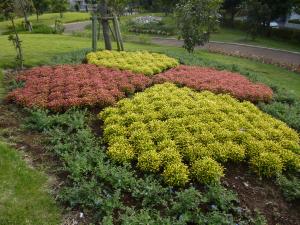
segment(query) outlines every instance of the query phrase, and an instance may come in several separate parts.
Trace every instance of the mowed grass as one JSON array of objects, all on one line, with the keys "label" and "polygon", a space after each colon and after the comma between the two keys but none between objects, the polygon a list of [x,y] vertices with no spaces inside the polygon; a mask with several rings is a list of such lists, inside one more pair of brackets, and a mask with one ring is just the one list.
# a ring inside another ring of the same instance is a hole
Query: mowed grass
[{"label": "mowed grass", "polygon": [[[30,21],[34,24],[41,24],[52,25],[54,24],[56,19],[60,19],[63,23],[68,23],[80,21],[89,20],[90,18],[90,13],[82,12],[67,12],[63,13],[63,18],[60,18],[60,14],[58,13],[46,13],[42,15],[39,16],[39,20],[38,22],[35,14],[32,14],[29,18]],[[0,33],[6,30],[7,30],[7,26],[10,26],[10,21],[3,21],[5,22],[0,22]],[[15,20],[16,24],[21,24],[24,19],[22,18],[18,18]]]},{"label": "mowed grass", "polygon": [[[287,89],[295,93],[300,97],[300,74],[272,65],[265,64],[252,60],[212,53],[198,49],[195,54],[191,55],[181,48],[175,47],[168,47],[164,46],[128,43],[125,43],[126,50],[146,50],[164,53],[180,58],[191,58],[196,65],[198,61],[205,60],[213,63],[214,62],[232,66],[236,65],[245,70],[256,73],[256,74],[272,81],[279,86]],[[21,37],[24,50],[25,66],[29,67],[46,64],[50,63],[52,58],[58,54],[65,53],[87,48],[90,48],[91,44],[91,40],[88,38],[60,35],[30,34],[23,34]],[[11,43],[7,40],[7,36],[0,36],[0,46],[2,46],[2,50],[0,53],[0,68],[10,68],[14,66],[15,50]],[[98,47],[103,48],[103,43],[100,41]]]},{"label": "mowed grass", "polygon": [[55,225],[60,224],[60,212],[54,200],[48,192],[47,187],[47,179],[46,175],[29,168],[22,159],[20,154],[3,143],[0,142],[0,224],[7,225]]},{"label": "mowed grass", "polygon": [[244,31],[239,30],[235,29],[225,28],[221,28],[219,32],[217,33],[212,34],[211,39],[213,41],[227,42],[253,45],[258,46],[271,48],[280,49],[297,52],[300,52],[300,44],[294,43],[289,41],[279,40],[272,38],[270,38],[259,36],[254,40],[253,39],[252,41],[250,37],[247,37],[247,33]]}]

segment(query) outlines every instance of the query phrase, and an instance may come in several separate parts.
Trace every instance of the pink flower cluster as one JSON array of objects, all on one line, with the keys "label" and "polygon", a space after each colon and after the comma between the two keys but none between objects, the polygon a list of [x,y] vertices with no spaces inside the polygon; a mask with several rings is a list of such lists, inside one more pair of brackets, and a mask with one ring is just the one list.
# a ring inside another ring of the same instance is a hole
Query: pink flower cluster
[{"label": "pink flower cluster", "polygon": [[255,84],[250,81],[246,78],[236,73],[225,71],[219,71],[214,69],[202,67],[187,66],[182,65],[155,76],[153,78],[154,83],[159,83],[170,82],[174,83],[178,85],[183,85],[196,90],[207,90],[211,91],[215,93],[227,93],[241,100],[248,100],[252,102],[264,101],[266,102],[271,100],[273,95],[273,91],[267,86],[262,84]]},{"label": "pink flower cluster", "polygon": [[20,104],[27,107],[39,107],[51,109],[57,111],[65,109],[74,106],[98,106],[102,107],[114,104],[118,100],[124,97],[128,94],[133,93],[137,91],[141,91],[151,85],[151,80],[145,76],[136,74],[126,71],[122,71],[90,65],[82,64],[84,65],[65,65],[53,67],[48,66],[35,68],[27,70],[19,75],[17,79],[25,82],[25,87],[16,89],[9,94],[7,98]]}]

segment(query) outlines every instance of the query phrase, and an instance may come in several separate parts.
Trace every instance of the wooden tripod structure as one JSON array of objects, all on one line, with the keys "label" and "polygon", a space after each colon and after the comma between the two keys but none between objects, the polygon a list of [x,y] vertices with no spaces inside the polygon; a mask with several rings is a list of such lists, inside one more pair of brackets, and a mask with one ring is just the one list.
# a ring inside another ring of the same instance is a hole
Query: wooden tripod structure
[{"label": "wooden tripod structure", "polygon": [[[97,22],[102,25],[103,28],[107,23],[111,32],[112,36],[117,43],[118,52],[119,51],[124,51],[124,47],[123,40],[120,29],[120,26],[118,18],[115,14],[112,14],[112,16],[106,16],[104,17],[95,15],[94,13],[91,18],[92,22],[92,47],[93,51],[97,51],[98,30],[96,29],[101,29],[97,26]],[[104,37],[106,49],[111,51],[111,43],[106,43],[108,42],[106,38]],[[112,21],[113,26],[113,30],[109,24],[109,21]],[[109,33],[107,34],[103,31],[103,35],[109,35]]]}]

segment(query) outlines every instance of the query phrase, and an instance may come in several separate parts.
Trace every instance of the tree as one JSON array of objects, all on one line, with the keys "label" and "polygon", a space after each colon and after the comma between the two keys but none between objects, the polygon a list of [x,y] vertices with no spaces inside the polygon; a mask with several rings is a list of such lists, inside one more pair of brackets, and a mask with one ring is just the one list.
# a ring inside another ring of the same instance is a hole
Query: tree
[{"label": "tree", "polygon": [[261,4],[263,5],[267,5],[267,6],[270,10],[269,21],[266,21],[266,26],[269,27],[271,21],[281,18],[286,18],[287,15],[291,12],[293,5],[294,0],[260,0]]},{"label": "tree", "polygon": [[32,0],[33,2],[34,7],[35,9],[37,20],[38,21],[39,19],[39,15],[43,14],[45,11],[49,9],[50,5],[50,0]]},{"label": "tree", "polygon": [[256,38],[259,33],[261,28],[268,22],[266,21],[270,21],[271,15],[271,10],[267,4],[264,4],[258,0],[247,0],[243,6],[243,10],[247,16],[246,22],[247,24],[247,32],[251,37],[253,41]]},{"label": "tree", "polygon": [[230,22],[233,27],[234,24],[234,20],[235,16],[239,10],[242,2],[242,0],[225,0],[222,7],[226,12],[227,13],[230,15]]},{"label": "tree", "polygon": [[293,8],[296,13],[300,14],[300,0],[294,0],[293,3]]},{"label": "tree", "polygon": [[166,14],[172,12],[176,5],[177,4],[179,3],[179,0],[157,0],[153,2],[153,8],[159,9],[160,10],[166,13]]},{"label": "tree", "polygon": [[28,14],[34,9],[33,5],[32,0],[15,0],[15,9],[21,11],[24,17],[25,26],[27,30],[31,32],[33,30],[32,27],[32,26],[28,18]]},{"label": "tree", "polygon": [[209,41],[210,33],[215,30],[219,20],[220,15],[219,12],[221,6],[222,0],[181,0],[177,6],[175,11],[176,19],[179,31],[179,35],[184,39],[184,48],[191,52],[193,51],[196,45],[202,45]]},{"label": "tree", "polygon": [[17,52],[16,61],[18,65],[22,70],[23,66],[23,56],[21,44],[21,41],[18,34],[15,24],[14,20],[15,14],[15,8],[16,10],[15,2],[11,0],[1,0],[0,5],[0,10],[6,18],[7,18],[11,21],[14,34],[10,34],[9,36],[9,40],[12,41],[15,47]]},{"label": "tree", "polygon": [[68,8],[69,4],[68,0],[51,0],[52,11],[57,12],[61,13],[60,14],[60,18],[63,18],[63,12],[65,12]]}]

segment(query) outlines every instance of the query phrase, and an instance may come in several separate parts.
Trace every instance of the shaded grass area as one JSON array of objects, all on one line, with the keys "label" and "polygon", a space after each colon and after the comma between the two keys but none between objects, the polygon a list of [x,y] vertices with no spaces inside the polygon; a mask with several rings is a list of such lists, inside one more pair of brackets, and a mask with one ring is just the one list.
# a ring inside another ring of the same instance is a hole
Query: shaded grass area
[{"label": "shaded grass area", "polygon": [[0,142],[0,216],[0,224],[48,224],[54,225],[60,223],[60,212],[56,205],[55,201],[51,197],[46,187],[47,181],[47,176],[28,167],[22,159],[20,154],[3,143]]},{"label": "shaded grass area", "polygon": [[[252,60],[229,56],[225,56],[220,54],[199,50],[192,54],[187,53],[184,49],[176,47],[170,47],[154,45],[127,43],[125,45],[126,50],[146,50],[164,53],[174,57],[178,58],[183,62],[187,64],[212,66],[213,67],[217,67],[221,64],[233,70],[237,67],[245,71],[254,73],[263,80],[273,83],[294,93],[300,98],[300,75],[282,68],[272,65],[265,64]],[[30,67],[40,65],[53,63],[53,58],[56,58],[56,63],[64,59],[59,58],[63,54],[70,52],[74,52],[78,50],[89,49],[91,45],[91,40],[87,38],[59,35],[29,34],[23,34],[21,37],[24,49],[25,63],[25,67]],[[15,51],[11,43],[7,40],[7,36],[1,36],[0,41],[3,51],[0,52],[0,68],[10,68],[14,66]],[[77,57],[77,61],[82,60],[77,56],[79,55],[74,53],[72,57]],[[100,40],[99,44],[99,48],[103,48],[103,44]],[[82,52],[83,57],[87,50]],[[74,61],[72,59],[68,61]]]},{"label": "shaded grass area", "polygon": [[[64,23],[68,23],[80,21],[89,20],[90,18],[90,14],[85,12],[67,12],[63,14],[63,18],[60,18],[60,14],[58,13],[46,13],[40,16],[38,22],[35,15],[34,14],[29,17],[29,20],[34,24],[39,24],[52,25],[54,24],[56,19],[58,19],[62,21]],[[2,21],[4,22],[0,22],[0,33],[6,30],[7,30],[7,26],[10,26],[10,21]],[[23,18],[19,18],[15,20],[16,24],[21,24],[24,19]]]}]

